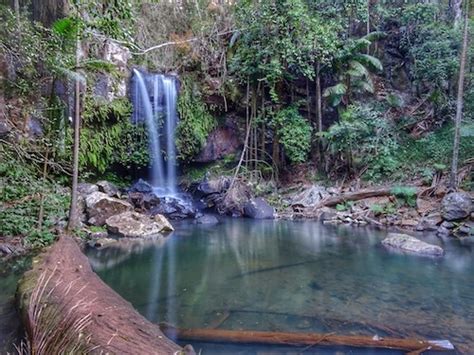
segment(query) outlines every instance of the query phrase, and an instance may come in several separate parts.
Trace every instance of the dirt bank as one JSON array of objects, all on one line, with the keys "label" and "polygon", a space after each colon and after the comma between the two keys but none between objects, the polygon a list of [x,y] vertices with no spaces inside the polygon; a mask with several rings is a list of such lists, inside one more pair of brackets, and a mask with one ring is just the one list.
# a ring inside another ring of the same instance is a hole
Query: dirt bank
[{"label": "dirt bank", "polygon": [[34,261],[33,269],[25,274],[18,286],[17,300],[31,346],[36,349],[35,353],[83,352],[123,354],[172,354],[181,352],[181,348],[166,337],[155,324],[151,323],[138,313],[133,307],[110,288],[92,271],[87,258],[73,239],[69,237],[63,237]]}]

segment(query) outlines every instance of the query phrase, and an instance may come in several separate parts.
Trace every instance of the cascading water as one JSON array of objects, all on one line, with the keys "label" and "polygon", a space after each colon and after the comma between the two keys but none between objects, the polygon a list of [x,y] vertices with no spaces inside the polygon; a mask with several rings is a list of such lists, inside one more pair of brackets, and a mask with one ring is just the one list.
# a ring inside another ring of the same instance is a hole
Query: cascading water
[{"label": "cascading water", "polygon": [[[175,195],[177,191],[176,168],[176,160],[175,131],[177,123],[177,87],[176,78],[159,74],[153,74],[143,73],[138,70],[134,69],[134,77],[132,80],[132,100],[134,108],[134,112],[133,119],[134,123],[145,121],[148,132],[151,162],[150,181],[154,188],[156,194],[161,196],[170,195]],[[162,147],[162,139],[163,135],[166,144]],[[166,159],[166,169],[164,162]],[[162,119],[165,121],[161,124]]]}]

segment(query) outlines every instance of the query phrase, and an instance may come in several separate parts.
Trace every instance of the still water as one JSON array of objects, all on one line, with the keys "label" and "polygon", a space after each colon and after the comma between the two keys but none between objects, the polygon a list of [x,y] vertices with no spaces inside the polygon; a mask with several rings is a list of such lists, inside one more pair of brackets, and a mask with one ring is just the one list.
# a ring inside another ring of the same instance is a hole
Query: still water
[{"label": "still water", "polygon": [[[460,245],[456,240],[443,242],[432,236],[425,237],[427,241],[441,245],[445,248],[446,256],[436,259],[402,254],[387,250],[379,244],[387,233],[375,230],[342,226],[327,226],[311,221],[255,221],[243,219],[224,219],[220,224],[211,226],[183,223],[165,240],[122,243],[106,249],[87,251],[91,264],[102,279],[132,304],[140,313],[153,322],[164,321],[184,327],[307,332],[334,332],[340,334],[357,334],[435,339],[448,339],[467,353],[474,352],[474,247]],[[219,348],[220,345],[194,344],[197,351],[203,347],[205,353],[260,353],[260,348],[230,347]],[[333,349],[327,353],[345,354],[345,350]],[[368,352],[347,351],[352,354]]]}]

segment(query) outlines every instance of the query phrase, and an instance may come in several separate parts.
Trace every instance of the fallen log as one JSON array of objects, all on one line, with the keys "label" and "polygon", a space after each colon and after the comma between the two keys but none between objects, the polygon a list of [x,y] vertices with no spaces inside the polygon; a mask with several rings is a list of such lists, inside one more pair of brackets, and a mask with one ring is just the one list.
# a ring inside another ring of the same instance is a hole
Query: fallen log
[{"label": "fallen log", "polygon": [[[324,207],[328,207],[335,206],[342,203],[349,201],[356,201],[374,197],[380,197],[389,196],[393,195],[393,187],[385,188],[369,189],[364,189],[352,192],[345,193],[335,196],[326,198],[321,201],[311,208],[314,210]],[[422,194],[427,189],[416,188],[416,195]]]},{"label": "fallen log", "polygon": [[168,324],[160,323],[160,329],[166,334],[171,334],[176,335],[179,340],[186,341],[215,342],[247,344],[264,344],[294,346],[342,346],[366,348],[392,349],[410,352],[423,350],[450,351],[455,348],[449,341],[388,338],[366,336],[348,335],[338,335],[331,333],[326,334],[314,333],[300,333],[234,330],[208,329],[182,329],[176,328]]},{"label": "fallen log", "polygon": [[25,273],[18,286],[17,293],[17,302],[26,331],[31,353],[38,354],[84,354],[170,354],[179,353],[183,349],[163,335],[157,325],[150,322],[141,315],[125,300],[102,281],[92,270],[88,260],[72,237],[63,236],[44,253],[34,260],[32,270]]}]

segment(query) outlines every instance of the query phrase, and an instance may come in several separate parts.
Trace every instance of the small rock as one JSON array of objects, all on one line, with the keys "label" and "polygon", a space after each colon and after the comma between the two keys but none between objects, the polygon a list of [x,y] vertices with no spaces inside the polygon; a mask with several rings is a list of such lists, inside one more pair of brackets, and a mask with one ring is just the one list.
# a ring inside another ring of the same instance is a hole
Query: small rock
[{"label": "small rock", "polygon": [[256,219],[273,219],[275,213],[274,208],[267,203],[264,198],[254,198],[244,204],[243,208],[245,216]]},{"label": "small rock", "polygon": [[414,227],[418,225],[420,223],[416,220],[412,219],[402,219],[400,224],[405,227]]},{"label": "small rock", "polygon": [[454,223],[447,221],[443,221],[440,226],[445,228],[448,229],[453,229],[455,227]]},{"label": "small rock", "polygon": [[469,217],[474,210],[474,206],[471,198],[469,194],[460,192],[454,192],[456,193],[451,193],[445,196],[442,201],[442,216],[444,220],[450,221],[454,221],[463,219]]},{"label": "small rock", "polygon": [[449,236],[451,233],[452,232],[448,229],[442,226],[441,226],[437,229],[436,233],[438,236],[443,237]]},{"label": "small rock", "polygon": [[416,238],[405,234],[389,233],[388,237],[383,240],[382,243],[385,246],[391,247],[412,253],[425,256],[439,256],[443,255],[444,251],[441,247],[427,243]]},{"label": "small rock", "polygon": [[322,212],[320,216],[320,218],[322,221],[335,219],[337,216],[337,212],[332,209],[325,207],[324,207]]},{"label": "small rock", "polygon": [[105,231],[99,231],[95,232],[91,232],[88,234],[89,238],[93,239],[97,239],[106,238],[108,237],[108,233]]}]

